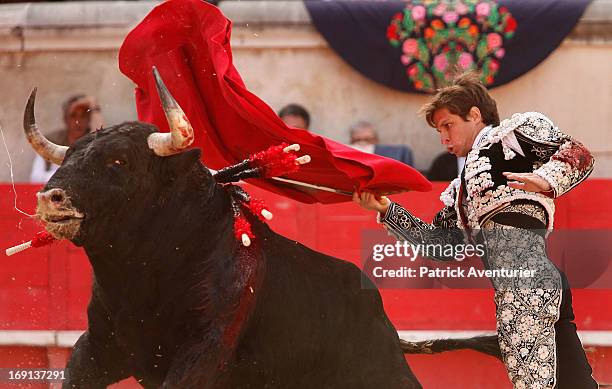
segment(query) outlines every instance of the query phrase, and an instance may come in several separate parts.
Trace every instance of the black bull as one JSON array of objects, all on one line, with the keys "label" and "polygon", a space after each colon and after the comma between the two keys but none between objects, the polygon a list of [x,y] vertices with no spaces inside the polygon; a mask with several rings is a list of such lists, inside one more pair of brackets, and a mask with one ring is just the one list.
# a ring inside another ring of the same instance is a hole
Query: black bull
[{"label": "black bull", "polygon": [[[235,239],[229,193],[219,186],[200,161],[200,150],[191,150],[164,157],[156,155],[147,145],[147,137],[157,129],[149,124],[131,122],[97,131],[80,139],[66,152],[61,166],[39,194],[38,214],[55,237],[66,238],[85,248],[94,272],[92,296],[88,309],[88,328],[75,345],[68,366],[65,388],[101,388],[132,375],[146,388],[417,388],[421,386],[407,365],[402,352],[434,352],[469,347],[498,356],[496,337],[415,343],[401,342],[383,309],[378,290],[362,286],[362,272],[353,264],[318,253],[279,235],[257,220],[251,220],[256,239],[248,249]],[[241,298],[245,292],[245,263],[255,263],[251,305],[245,313]]]}]

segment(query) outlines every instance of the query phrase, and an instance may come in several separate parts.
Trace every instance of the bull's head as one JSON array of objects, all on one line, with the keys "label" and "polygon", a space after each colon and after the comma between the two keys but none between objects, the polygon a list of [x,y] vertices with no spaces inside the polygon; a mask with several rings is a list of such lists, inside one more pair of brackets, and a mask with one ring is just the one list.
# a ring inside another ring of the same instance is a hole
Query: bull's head
[{"label": "bull's head", "polygon": [[[152,204],[161,200],[152,198],[164,190],[156,187],[170,182],[193,167],[200,158],[199,150],[183,151],[192,144],[194,137],[193,130],[183,111],[164,85],[158,72],[153,69],[158,91],[170,129],[170,133],[160,133],[155,126],[138,122],[131,122],[99,130],[83,137],[69,147],[59,146],[46,139],[38,129],[34,116],[35,88],[28,101],[24,117],[24,128],[28,140],[36,152],[47,160],[61,166],[38,195],[37,215],[46,225],[46,229],[57,239],[69,239],[81,245],[88,235],[99,233],[93,228],[104,230],[113,229],[111,225],[99,225],[98,221],[113,219],[117,213],[125,214],[125,207],[134,207],[134,202],[144,204],[148,198]],[[138,210],[134,209],[134,217],[140,217]],[[96,224],[87,222],[96,219]]]}]

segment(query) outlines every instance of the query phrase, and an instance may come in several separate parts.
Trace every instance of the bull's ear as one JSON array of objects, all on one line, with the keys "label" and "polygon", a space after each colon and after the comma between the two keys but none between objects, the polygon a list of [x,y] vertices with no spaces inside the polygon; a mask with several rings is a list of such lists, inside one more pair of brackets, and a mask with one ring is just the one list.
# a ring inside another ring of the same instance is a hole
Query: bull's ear
[{"label": "bull's ear", "polygon": [[195,164],[199,162],[201,155],[201,149],[191,149],[171,156],[163,157],[166,166],[166,170],[170,177],[180,177],[185,174],[190,172]]}]

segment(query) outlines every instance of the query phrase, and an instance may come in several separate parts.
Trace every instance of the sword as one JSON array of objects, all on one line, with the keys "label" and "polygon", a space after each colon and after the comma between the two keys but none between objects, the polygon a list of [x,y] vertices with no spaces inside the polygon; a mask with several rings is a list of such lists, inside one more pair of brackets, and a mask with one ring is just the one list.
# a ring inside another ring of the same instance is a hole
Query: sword
[{"label": "sword", "polygon": [[334,193],[348,196],[352,197],[353,193],[348,191],[341,190],[327,187],[319,185],[311,184],[294,180],[278,177],[271,177],[271,179],[278,181],[287,183],[313,189]]}]

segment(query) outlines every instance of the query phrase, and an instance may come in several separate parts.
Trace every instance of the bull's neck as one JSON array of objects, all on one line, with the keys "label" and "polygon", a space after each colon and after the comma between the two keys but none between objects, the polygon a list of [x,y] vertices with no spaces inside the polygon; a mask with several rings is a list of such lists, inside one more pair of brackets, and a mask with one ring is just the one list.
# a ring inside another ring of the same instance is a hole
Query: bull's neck
[{"label": "bull's neck", "polygon": [[98,287],[94,289],[96,300],[102,303],[109,316],[117,325],[138,323],[139,328],[147,325],[148,333],[165,340],[167,333],[173,333],[169,346],[182,341],[183,336],[211,337],[202,343],[214,345],[210,351],[218,353],[210,359],[219,367],[231,353],[241,332],[256,300],[253,290],[258,290],[258,283],[262,276],[263,262],[256,244],[246,249],[234,237],[230,195],[219,186],[210,191],[187,191],[176,195],[146,223],[137,223],[139,228],[131,231],[132,236],[139,235],[139,241],[117,239],[113,247],[88,249]]},{"label": "bull's neck", "polygon": [[179,267],[190,268],[190,263],[196,261],[206,261],[218,248],[221,243],[231,244],[233,237],[229,197],[220,187],[204,188],[200,185],[187,185],[183,191],[173,193],[160,205],[150,209],[141,215],[134,215],[128,220],[121,220],[115,231],[109,234],[107,239],[97,239],[91,244],[84,245],[98,280],[109,278],[113,280],[129,278],[136,274],[144,275],[151,271],[162,271],[169,268],[175,269]]}]

